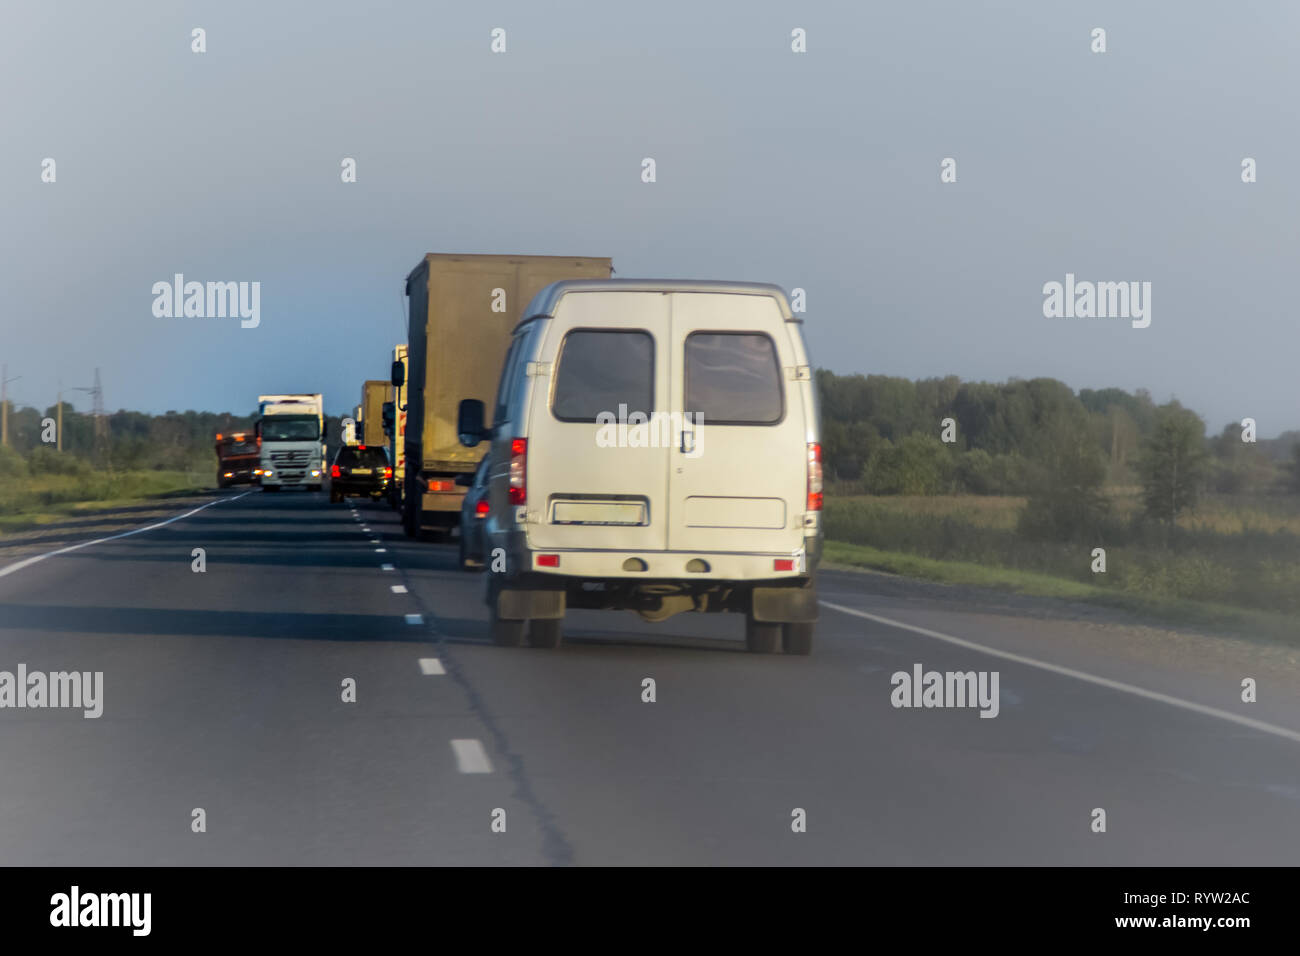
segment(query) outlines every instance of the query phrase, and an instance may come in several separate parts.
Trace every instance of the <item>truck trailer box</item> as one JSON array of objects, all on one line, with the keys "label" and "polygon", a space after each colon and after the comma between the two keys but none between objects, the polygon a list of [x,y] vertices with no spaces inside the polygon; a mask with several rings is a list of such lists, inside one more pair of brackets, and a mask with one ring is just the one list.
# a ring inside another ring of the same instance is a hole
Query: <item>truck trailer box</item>
[{"label": "truck trailer box", "polygon": [[609,278],[613,271],[611,257],[427,254],[408,275],[406,285],[409,307],[406,389],[405,479],[403,486],[403,518],[407,534],[416,534],[421,526],[450,527],[457,523],[465,488],[454,483],[457,475],[475,471],[483,451],[462,446],[457,431],[458,404],[462,398],[478,398],[491,408],[510,338],[525,306],[543,287],[561,279]]},{"label": "truck trailer box", "polygon": [[368,380],[363,383],[362,390],[360,444],[381,446],[386,443],[383,425],[383,404],[392,400],[393,386],[386,380]]}]

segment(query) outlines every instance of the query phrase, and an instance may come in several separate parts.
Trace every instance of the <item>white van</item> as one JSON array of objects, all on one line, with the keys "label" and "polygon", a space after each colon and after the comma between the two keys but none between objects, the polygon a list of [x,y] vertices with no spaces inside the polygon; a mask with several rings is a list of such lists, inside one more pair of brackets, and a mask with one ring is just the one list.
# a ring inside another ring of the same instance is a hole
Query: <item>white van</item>
[{"label": "white van", "polygon": [[744,613],[748,649],[756,653],[810,654],[817,604],[813,575],[821,553],[822,468],[815,388],[799,328],[784,292],[774,285],[696,281],[602,279],[557,281],[537,293],[514,330],[489,421],[481,400],[462,400],[458,410],[460,442],[470,447],[490,441],[484,563],[493,636],[499,644],[556,647],[567,608],[629,609],[654,622],[684,611]]}]

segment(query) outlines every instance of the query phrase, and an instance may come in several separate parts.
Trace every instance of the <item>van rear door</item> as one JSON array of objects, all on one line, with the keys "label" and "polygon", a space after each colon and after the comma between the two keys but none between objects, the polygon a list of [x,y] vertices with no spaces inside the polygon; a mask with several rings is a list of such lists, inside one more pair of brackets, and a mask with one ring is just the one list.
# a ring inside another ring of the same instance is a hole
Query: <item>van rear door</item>
[{"label": "van rear door", "polygon": [[574,292],[564,295],[547,325],[530,371],[531,396],[527,426],[527,525],[530,548],[553,549],[660,551],[667,546],[667,482],[670,444],[619,424],[639,413],[648,416],[666,403],[668,394],[667,340],[669,296],[663,292]]},{"label": "van rear door", "polygon": [[671,294],[671,410],[680,425],[670,455],[668,482],[668,548],[679,551],[791,554],[803,547],[803,515],[806,504],[807,465],[805,391],[796,377],[806,375],[777,301],[769,295],[678,292]]}]

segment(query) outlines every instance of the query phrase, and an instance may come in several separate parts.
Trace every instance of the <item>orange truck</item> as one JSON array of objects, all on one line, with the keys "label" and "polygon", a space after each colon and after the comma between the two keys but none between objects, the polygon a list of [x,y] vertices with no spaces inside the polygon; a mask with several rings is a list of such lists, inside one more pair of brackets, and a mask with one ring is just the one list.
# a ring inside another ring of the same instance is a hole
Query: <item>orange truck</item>
[{"label": "orange truck", "polygon": [[218,460],[217,479],[218,487],[223,488],[240,483],[252,484],[259,466],[260,448],[260,440],[252,433],[237,432],[227,434],[217,433],[215,447]]}]

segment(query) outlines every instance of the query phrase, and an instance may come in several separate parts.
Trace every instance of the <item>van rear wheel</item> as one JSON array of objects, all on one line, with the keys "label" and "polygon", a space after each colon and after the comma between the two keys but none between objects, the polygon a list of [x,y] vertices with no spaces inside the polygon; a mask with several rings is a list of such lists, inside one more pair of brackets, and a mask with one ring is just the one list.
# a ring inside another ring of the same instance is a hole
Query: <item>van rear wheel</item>
[{"label": "van rear wheel", "polygon": [[539,648],[553,649],[560,646],[562,639],[562,619],[534,619],[529,622],[528,641],[532,647]]},{"label": "van rear wheel", "polygon": [[784,654],[789,655],[807,656],[811,654],[814,629],[814,624],[810,622],[801,622],[799,623],[786,623],[782,625],[782,639]]},{"label": "van rear wheel", "polygon": [[745,634],[747,650],[751,653],[762,654],[771,654],[776,652],[780,645],[782,633],[782,624],[757,621],[751,616],[747,614]]}]

